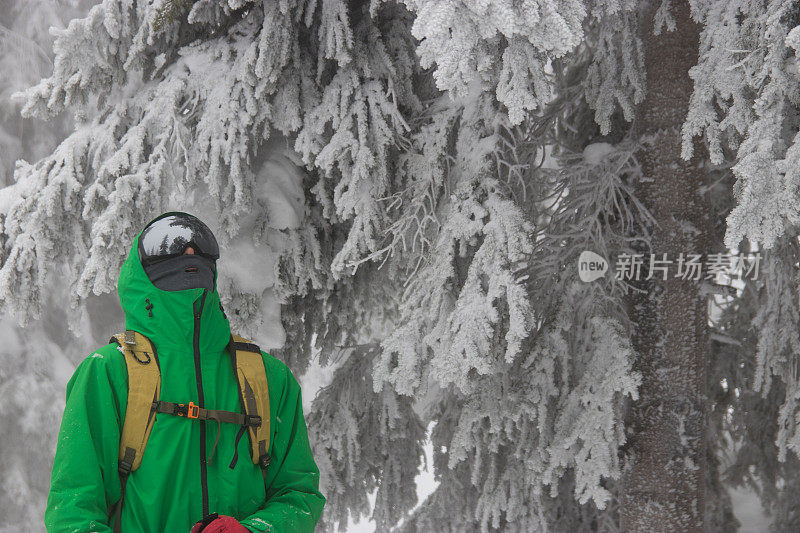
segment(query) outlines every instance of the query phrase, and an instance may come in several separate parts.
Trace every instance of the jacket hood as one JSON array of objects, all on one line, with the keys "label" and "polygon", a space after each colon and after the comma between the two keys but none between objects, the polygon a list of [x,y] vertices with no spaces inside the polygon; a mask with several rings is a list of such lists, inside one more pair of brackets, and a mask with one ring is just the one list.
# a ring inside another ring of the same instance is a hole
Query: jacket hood
[{"label": "jacket hood", "polygon": [[[202,353],[219,353],[230,341],[230,325],[222,310],[217,289],[217,271],[214,275],[213,290],[196,288],[174,291],[165,291],[152,284],[139,260],[138,245],[142,230],[134,239],[128,255],[121,268],[117,286],[120,302],[125,318],[125,328],[137,331],[148,337],[156,346],[160,357],[167,353],[175,352],[192,354],[194,348],[195,310],[200,310],[199,347]],[[156,218],[170,214],[185,214],[178,212],[168,212]]]}]

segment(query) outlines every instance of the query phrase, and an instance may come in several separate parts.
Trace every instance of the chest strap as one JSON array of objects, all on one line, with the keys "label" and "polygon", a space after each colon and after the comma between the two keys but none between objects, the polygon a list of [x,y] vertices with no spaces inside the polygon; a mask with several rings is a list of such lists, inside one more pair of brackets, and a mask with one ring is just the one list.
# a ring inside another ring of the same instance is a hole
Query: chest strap
[{"label": "chest strap", "polygon": [[[218,424],[218,431],[215,442],[208,460],[210,462],[213,457],[216,446],[218,442],[221,429],[221,423],[229,423],[237,425],[241,425],[243,429],[247,427],[259,427],[262,421],[260,416],[244,414],[230,411],[205,409],[198,406],[191,402],[188,404],[182,404],[164,401],[154,401],[152,404],[153,410],[158,413],[163,413],[185,417],[190,419],[207,420],[215,420]],[[240,432],[235,445],[238,445],[238,441],[242,432]]]}]

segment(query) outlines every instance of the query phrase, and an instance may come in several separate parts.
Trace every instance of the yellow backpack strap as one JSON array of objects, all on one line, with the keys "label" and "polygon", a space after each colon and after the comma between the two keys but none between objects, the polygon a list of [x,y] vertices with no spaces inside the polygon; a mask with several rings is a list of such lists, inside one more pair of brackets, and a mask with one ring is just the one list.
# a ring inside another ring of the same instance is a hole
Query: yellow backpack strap
[{"label": "yellow backpack strap", "polygon": [[[249,436],[252,462],[259,465],[265,470],[271,460],[268,452],[270,444],[270,425],[269,394],[266,373],[260,348],[245,338],[232,334],[228,347],[239,390],[240,400],[246,415],[260,417],[261,423],[257,425],[242,426],[234,444],[238,450],[238,441],[246,430]],[[229,468],[235,467],[238,456],[236,451]]]},{"label": "yellow backpack strap", "polygon": [[125,417],[120,442],[118,467],[122,485],[121,497],[112,510],[115,514],[115,531],[119,531],[120,516],[128,475],[140,466],[145,448],[154,423],[156,413],[152,405],[159,399],[161,383],[160,369],[155,348],[146,336],[131,330],[114,335],[109,341],[119,343],[126,364],[128,376],[128,398]]},{"label": "yellow backpack strap", "polygon": [[159,400],[161,381],[160,370],[154,347],[149,339],[140,333],[131,330],[113,336],[111,341],[115,341],[121,346],[128,373],[128,399],[119,452],[120,468],[135,471],[140,465],[146,444],[155,421],[155,412],[152,408],[153,402]]}]

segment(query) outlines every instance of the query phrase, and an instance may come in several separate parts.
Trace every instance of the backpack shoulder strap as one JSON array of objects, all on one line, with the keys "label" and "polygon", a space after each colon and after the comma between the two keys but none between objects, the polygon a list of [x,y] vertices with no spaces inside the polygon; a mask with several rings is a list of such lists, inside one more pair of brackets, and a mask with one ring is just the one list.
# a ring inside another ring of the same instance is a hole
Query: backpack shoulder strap
[{"label": "backpack shoulder strap", "polygon": [[128,398],[124,423],[121,436],[119,452],[119,467],[121,473],[134,471],[140,466],[146,444],[155,421],[155,412],[152,408],[153,402],[159,400],[161,383],[160,369],[155,348],[150,340],[143,334],[130,330],[112,336],[110,342],[118,342],[126,364],[128,375]]},{"label": "backpack shoulder strap", "polygon": [[270,442],[270,426],[269,393],[266,372],[260,348],[249,340],[232,333],[228,347],[232,360],[232,364],[237,382],[241,403],[246,414],[261,417],[261,425],[243,426],[242,431],[247,428],[250,444],[251,457],[254,464],[259,464],[264,470],[269,464],[271,459],[268,453]]},{"label": "backpack shoulder strap", "polygon": [[118,467],[121,483],[121,494],[119,499],[108,511],[109,520],[114,517],[114,533],[121,533],[121,512],[129,474],[139,468],[147,442],[155,420],[155,412],[153,402],[159,400],[161,381],[160,370],[155,347],[147,337],[131,329],[111,337],[110,341],[119,344],[127,368],[128,378],[128,398],[125,418],[121,434]]}]

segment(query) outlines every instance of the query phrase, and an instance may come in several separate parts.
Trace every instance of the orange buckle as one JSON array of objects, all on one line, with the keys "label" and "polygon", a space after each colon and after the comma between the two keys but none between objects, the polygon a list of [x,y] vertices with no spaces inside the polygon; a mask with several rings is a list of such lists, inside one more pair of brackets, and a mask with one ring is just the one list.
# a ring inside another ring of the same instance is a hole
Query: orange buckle
[{"label": "orange buckle", "polygon": [[189,418],[195,419],[199,418],[199,407],[192,402],[191,401],[188,405],[184,404],[177,404],[177,407],[175,409],[175,414],[179,416],[185,416]]}]

